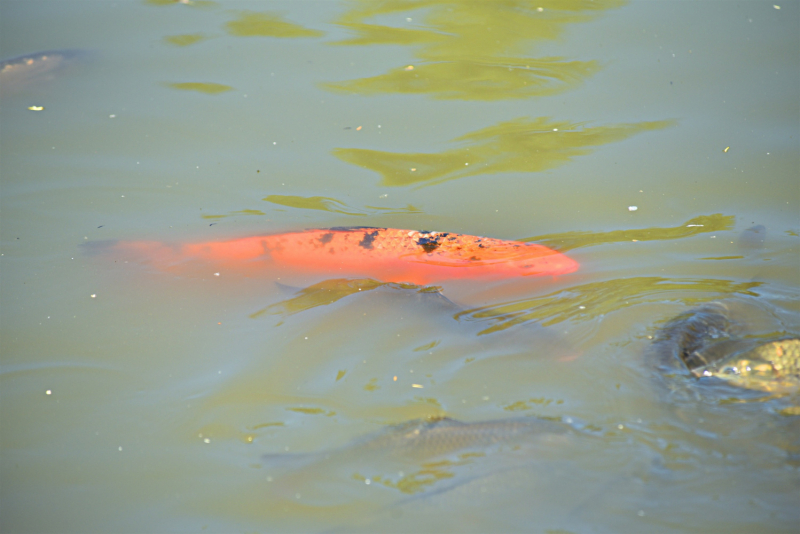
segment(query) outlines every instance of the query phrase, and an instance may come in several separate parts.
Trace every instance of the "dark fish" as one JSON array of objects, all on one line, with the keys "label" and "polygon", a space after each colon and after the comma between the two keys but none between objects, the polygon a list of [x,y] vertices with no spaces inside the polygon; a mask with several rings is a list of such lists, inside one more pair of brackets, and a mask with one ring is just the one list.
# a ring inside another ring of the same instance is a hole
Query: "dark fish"
[{"label": "dark fish", "polygon": [[738,247],[742,250],[755,250],[764,249],[767,232],[766,226],[760,225],[756,225],[743,231],[738,240]]},{"label": "dark fish", "polygon": [[758,391],[774,393],[792,393],[800,391],[800,336],[781,334],[764,337],[750,332],[748,325],[753,320],[747,315],[765,312],[762,308],[752,304],[733,300],[729,302],[715,302],[702,306],[672,320],[659,332],[656,342],[658,356],[665,367],[674,367],[676,362],[682,363],[683,367],[696,377],[714,377],[736,386]]},{"label": "dark fish", "polygon": [[444,491],[466,481],[459,474],[459,467],[486,460],[495,448],[511,451],[531,450],[533,455],[545,456],[547,451],[561,451],[570,441],[569,434],[575,430],[563,422],[534,418],[519,418],[466,423],[444,417],[425,420],[415,420],[389,427],[336,449],[304,454],[270,454],[262,456],[266,473],[285,494],[302,494],[306,502],[315,493],[328,503],[337,497],[323,490],[321,494],[315,491],[315,486],[333,484],[341,494],[371,483],[400,491],[405,494],[414,494],[431,490]]}]

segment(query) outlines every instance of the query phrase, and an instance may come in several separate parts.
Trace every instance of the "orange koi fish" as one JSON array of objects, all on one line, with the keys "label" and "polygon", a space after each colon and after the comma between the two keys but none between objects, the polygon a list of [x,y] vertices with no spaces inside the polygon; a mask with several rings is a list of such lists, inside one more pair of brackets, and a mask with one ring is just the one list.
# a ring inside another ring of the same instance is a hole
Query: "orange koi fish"
[{"label": "orange koi fish", "polygon": [[225,270],[250,274],[274,267],[282,271],[300,275],[325,274],[331,277],[356,277],[373,278],[386,282],[407,283],[424,285],[451,280],[488,280],[527,276],[561,275],[577,271],[578,263],[564,255],[541,245],[444,232],[433,232],[370,227],[339,227],[217,241],[173,245],[148,241],[117,242],[113,251],[146,259],[159,269],[175,271],[188,264],[199,264],[220,271]]}]

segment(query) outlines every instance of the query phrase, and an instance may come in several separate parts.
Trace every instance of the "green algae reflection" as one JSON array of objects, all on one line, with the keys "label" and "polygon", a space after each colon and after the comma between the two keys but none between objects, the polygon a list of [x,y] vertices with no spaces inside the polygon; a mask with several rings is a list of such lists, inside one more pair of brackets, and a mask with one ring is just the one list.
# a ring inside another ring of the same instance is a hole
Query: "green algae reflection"
[{"label": "green algae reflection", "polygon": [[367,206],[363,209],[349,206],[334,198],[318,196],[305,197],[301,196],[285,195],[269,195],[262,200],[284,206],[301,209],[308,209],[317,210],[356,216],[362,216],[382,214],[421,213],[421,210],[409,204],[404,208],[396,208]]},{"label": "green algae reflection", "polygon": [[178,35],[168,36],[164,37],[164,41],[168,44],[183,47],[192,45],[207,39],[208,37],[202,34],[184,34]]},{"label": "green algae reflection", "polygon": [[[695,217],[678,226],[662,228],[656,227],[640,229],[619,230],[607,232],[571,232],[545,235],[521,239],[519,240],[525,242],[533,241],[537,243],[562,252],[582,247],[624,242],[679,239],[689,237],[703,233],[724,231],[731,230],[735,223],[735,217],[721,214],[713,214]],[[727,259],[740,258],[740,256],[720,258],[700,258],[703,259]]]},{"label": "green algae reflection", "polygon": [[148,5],[161,7],[171,5],[183,5],[195,7],[208,8],[215,7],[219,4],[210,0],[145,0],[144,4]]},{"label": "green algae reflection", "polygon": [[603,281],[576,286],[542,296],[471,309],[457,314],[455,319],[484,320],[491,322],[491,326],[479,332],[478,335],[493,333],[524,323],[538,322],[546,326],[569,320],[589,320],[630,306],[648,302],[674,301],[683,303],[687,306],[735,294],[758,296],[752,289],[759,287],[761,282],[747,282],[739,283],[721,279],[674,279],[659,277],[635,277]]},{"label": "green algae reflection", "polygon": [[246,11],[240,13],[238,19],[226,23],[226,31],[231,35],[241,37],[252,37],[256,36],[265,37],[294,38],[303,37],[318,37],[324,33],[319,31],[305,28],[299,25],[286,21],[279,14],[252,12]]},{"label": "green algae reflection", "polygon": [[371,279],[328,279],[297,291],[293,297],[283,300],[251,314],[249,318],[256,318],[266,315],[276,315],[284,318],[291,315],[317,307],[332,304],[343,298],[356,293],[369,291],[381,287],[386,287],[404,290],[414,290],[421,294],[436,293],[440,288],[436,286],[421,287],[413,284],[405,284],[382,282]]},{"label": "green algae reflection", "polygon": [[[366,95],[384,93],[425,93],[441,99],[494,100],[549,95],[573,88],[600,68],[596,61],[581,61],[555,57],[530,57],[525,53],[537,42],[553,40],[563,34],[568,25],[590,20],[605,11],[623,5],[623,0],[554,0],[532,3],[521,0],[490,1],[436,0],[391,0],[379,2],[362,0],[335,22],[350,31],[354,37],[333,43],[339,45],[371,45],[388,44],[413,47],[417,59],[412,66],[396,66],[384,74],[372,77],[324,84],[325,88],[333,91]],[[385,21],[398,21],[397,25],[392,26],[373,22],[376,18]]]},{"label": "green algae reflection", "polygon": [[539,172],[565,164],[575,157],[588,154],[602,145],[623,140],[642,132],[662,129],[674,125],[674,121],[667,120],[588,127],[580,123],[553,120],[546,117],[533,118],[520,118],[469,133],[454,140],[462,146],[437,153],[400,153],[354,148],[335,148],[333,154],[342,160],[378,172],[382,177],[381,186],[428,186],[456,179],[484,174],[518,172]]},{"label": "green algae reflection", "polygon": [[209,94],[217,94],[233,90],[233,88],[229,86],[221,84],[213,83],[191,82],[185,83],[168,83],[167,86],[174,89],[188,91],[194,91]]}]

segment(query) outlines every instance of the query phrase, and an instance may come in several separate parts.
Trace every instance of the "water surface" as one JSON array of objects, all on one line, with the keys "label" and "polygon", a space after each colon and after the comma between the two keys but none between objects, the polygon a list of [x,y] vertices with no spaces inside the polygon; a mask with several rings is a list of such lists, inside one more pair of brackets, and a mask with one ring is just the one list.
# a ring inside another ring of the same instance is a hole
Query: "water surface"
[{"label": "water surface", "polygon": [[[0,530],[12,532],[316,531],[789,532],[800,522],[800,398],[714,385],[679,371],[667,377],[648,360],[654,334],[672,318],[708,301],[733,299],[763,310],[752,322],[760,335],[800,331],[800,94],[800,10],[797,3],[715,2],[382,2],[46,1],[0,2],[0,60],[34,56],[45,51],[85,51],[64,68],[33,72],[20,81],[0,79]],[[87,243],[117,240],[186,243],[336,226],[374,226],[450,232],[538,242],[565,252],[582,266],[573,274],[480,285],[443,282],[437,290],[322,273],[295,288],[264,276],[163,272],[133,258],[127,263],[85,253]],[[533,432],[392,456],[396,434],[445,417],[472,425],[507,419],[530,421]]]}]

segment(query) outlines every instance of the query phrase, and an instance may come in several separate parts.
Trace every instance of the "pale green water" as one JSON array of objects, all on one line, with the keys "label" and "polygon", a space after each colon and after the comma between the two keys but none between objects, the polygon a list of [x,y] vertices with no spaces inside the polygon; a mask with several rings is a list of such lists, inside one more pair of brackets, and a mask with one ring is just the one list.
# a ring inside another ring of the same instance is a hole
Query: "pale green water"
[{"label": "pale green water", "polygon": [[[0,77],[0,529],[4,532],[274,532],[279,531],[790,532],[800,523],[800,397],[771,398],[730,387],[704,388],[687,375],[661,379],[645,359],[658,326],[701,302],[724,298],[756,301],[766,313],[752,321],[757,334],[800,331],[800,5],[748,2],[198,2],[0,1],[0,60],[48,50],[82,50],[86,53],[13,86]],[[202,241],[307,228],[354,225],[425,229],[546,242],[581,263],[579,272],[558,278],[476,287],[442,283],[446,301],[405,288],[370,284],[329,304],[311,306],[265,278],[181,277],[83,255],[80,244],[102,240]],[[402,458],[363,453],[363,436],[426,415],[472,422],[528,416],[570,420],[575,432]],[[737,237],[754,223],[766,226],[764,246],[741,246]],[[323,454],[310,464],[273,456],[287,452]]]}]

